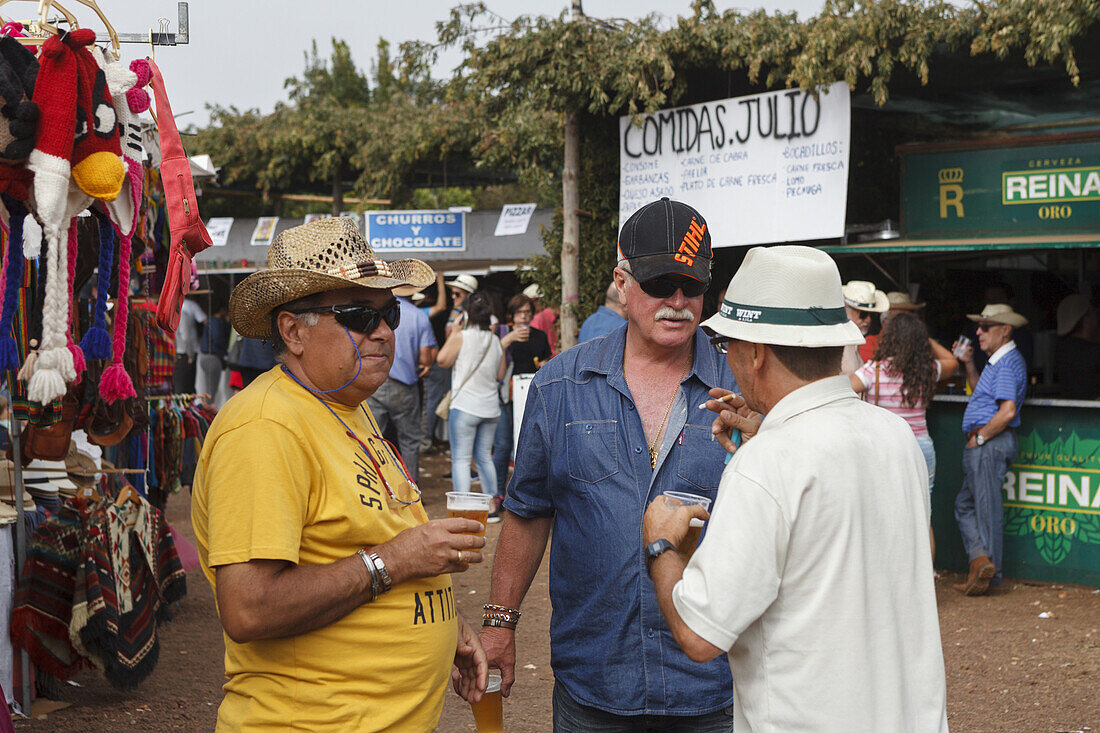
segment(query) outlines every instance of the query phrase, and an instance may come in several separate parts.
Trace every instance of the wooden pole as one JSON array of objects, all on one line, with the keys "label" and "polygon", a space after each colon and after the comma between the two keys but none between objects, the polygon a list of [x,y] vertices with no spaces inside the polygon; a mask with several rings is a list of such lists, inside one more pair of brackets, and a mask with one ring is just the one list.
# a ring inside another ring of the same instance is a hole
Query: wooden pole
[{"label": "wooden pole", "polygon": [[[579,242],[579,199],[578,178],[580,154],[579,114],[574,111],[566,112],[564,124],[564,161],[562,177],[563,195],[563,238],[561,256],[561,303],[559,317],[560,349],[564,350],[576,345],[578,328],[576,307],[579,296],[578,258]],[[572,0],[572,19],[575,23],[583,17],[582,0]]]},{"label": "wooden pole", "polygon": [[559,321],[561,351],[576,345],[578,328],[576,306],[579,295],[578,257],[579,243],[579,195],[578,182],[580,138],[578,113],[569,111],[566,115],[564,129],[564,162],[562,178],[563,192],[563,238],[561,256],[561,278],[562,288]]}]

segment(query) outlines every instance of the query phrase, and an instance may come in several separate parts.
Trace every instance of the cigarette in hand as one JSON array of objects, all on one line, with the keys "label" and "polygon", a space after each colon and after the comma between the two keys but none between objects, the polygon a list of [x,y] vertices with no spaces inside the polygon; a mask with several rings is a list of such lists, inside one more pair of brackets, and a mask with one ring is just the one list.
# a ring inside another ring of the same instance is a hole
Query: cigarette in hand
[{"label": "cigarette in hand", "polygon": [[[731,393],[719,398],[711,398],[721,402],[729,403],[736,394]],[[706,401],[698,406],[700,410],[701,409],[706,409]]]}]

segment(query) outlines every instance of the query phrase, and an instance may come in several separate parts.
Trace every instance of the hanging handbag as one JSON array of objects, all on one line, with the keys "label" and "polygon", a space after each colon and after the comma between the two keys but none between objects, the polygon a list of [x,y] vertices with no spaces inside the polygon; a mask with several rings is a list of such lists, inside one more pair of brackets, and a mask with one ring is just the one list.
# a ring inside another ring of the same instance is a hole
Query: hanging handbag
[{"label": "hanging handbag", "polygon": [[473,368],[463,380],[457,389],[447,391],[441,399],[435,410],[435,414],[441,419],[447,419],[448,417],[453,395],[460,391],[474,374],[484,359],[492,343],[491,338],[478,361]]},{"label": "hanging handbag", "polygon": [[152,77],[151,85],[156,101],[160,145],[162,154],[160,171],[168,217],[171,243],[164,282],[157,308],[157,323],[165,332],[174,333],[177,328],[184,298],[191,285],[193,256],[213,245],[212,241],[200,217],[189,161],[184,151],[164,85],[162,74],[154,62],[149,60]]}]

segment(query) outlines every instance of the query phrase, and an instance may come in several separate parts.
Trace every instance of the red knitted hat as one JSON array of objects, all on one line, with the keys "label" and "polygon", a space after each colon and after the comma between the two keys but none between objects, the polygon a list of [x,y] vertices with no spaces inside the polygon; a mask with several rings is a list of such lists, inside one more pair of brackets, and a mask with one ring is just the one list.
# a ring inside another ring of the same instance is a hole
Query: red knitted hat
[{"label": "red knitted hat", "polygon": [[117,116],[104,73],[87,47],[95,41],[95,34],[88,29],[79,29],[68,34],[65,41],[73,50],[77,63],[77,82],[76,135],[71,161],[73,179],[83,192],[95,198],[107,201],[113,201],[120,193],[126,170],[122,161]]},{"label": "red knitted hat", "polygon": [[[28,159],[27,165],[34,173],[34,189],[35,207],[38,217],[51,236],[58,239],[67,222],[66,210],[76,118],[76,96],[77,60],[71,49],[57,36],[48,39],[43,43],[39,58],[40,67],[32,99],[40,109],[35,146]],[[82,29],[91,34],[94,40],[94,31]]]}]

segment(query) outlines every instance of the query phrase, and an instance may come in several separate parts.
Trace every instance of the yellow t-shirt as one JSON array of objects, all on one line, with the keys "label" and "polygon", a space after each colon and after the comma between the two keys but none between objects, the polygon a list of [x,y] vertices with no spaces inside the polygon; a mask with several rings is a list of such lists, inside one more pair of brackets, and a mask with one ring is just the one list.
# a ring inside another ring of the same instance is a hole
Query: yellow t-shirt
[{"label": "yellow t-shirt", "polygon": [[[354,554],[361,546],[382,544],[404,530],[428,521],[421,505],[393,506],[370,460],[319,400],[275,367],[227,403],[210,427],[198,464],[192,501],[192,519],[204,575],[215,586],[214,567],[257,559],[281,559],[305,566],[330,563]],[[457,636],[456,609],[449,575],[406,582],[324,628],[293,637],[238,644],[225,636],[225,697],[219,710],[218,731],[291,730],[428,731],[439,721]],[[368,447],[393,488],[405,480],[363,410],[328,403]]]}]

